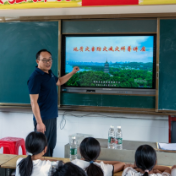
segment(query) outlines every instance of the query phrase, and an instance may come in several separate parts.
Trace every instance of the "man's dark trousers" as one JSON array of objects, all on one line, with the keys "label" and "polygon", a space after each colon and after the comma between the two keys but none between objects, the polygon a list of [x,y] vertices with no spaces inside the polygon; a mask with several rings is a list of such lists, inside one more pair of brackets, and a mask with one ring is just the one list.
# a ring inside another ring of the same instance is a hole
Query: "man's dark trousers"
[{"label": "man's dark trousers", "polygon": [[[53,155],[53,151],[56,145],[57,133],[57,118],[53,118],[51,119],[43,120],[43,122],[46,128],[45,135],[47,139],[48,146],[47,147],[47,151],[45,155],[43,156],[47,156],[52,157]],[[37,124],[35,120],[34,121],[34,129],[36,132],[36,126]]]}]

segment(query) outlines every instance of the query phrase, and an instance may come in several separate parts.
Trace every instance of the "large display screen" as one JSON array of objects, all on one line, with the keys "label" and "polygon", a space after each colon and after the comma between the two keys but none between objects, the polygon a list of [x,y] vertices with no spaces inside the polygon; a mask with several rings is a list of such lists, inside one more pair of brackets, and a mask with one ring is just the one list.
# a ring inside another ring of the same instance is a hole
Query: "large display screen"
[{"label": "large display screen", "polygon": [[119,36],[115,35],[103,36],[86,36],[65,36],[64,42],[65,48],[64,54],[65,70],[65,74],[71,72],[74,66],[77,66],[81,69],[64,85],[71,87],[91,87],[122,88],[147,88],[151,89],[154,88],[154,81],[155,41],[155,35],[133,35]]}]

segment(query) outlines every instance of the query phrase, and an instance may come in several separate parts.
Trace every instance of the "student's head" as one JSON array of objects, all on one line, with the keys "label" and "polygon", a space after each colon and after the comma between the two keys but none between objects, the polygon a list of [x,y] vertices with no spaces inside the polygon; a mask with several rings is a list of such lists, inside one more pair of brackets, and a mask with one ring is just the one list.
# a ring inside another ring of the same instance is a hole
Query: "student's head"
[{"label": "student's head", "polygon": [[101,148],[99,143],[95,138],[89,137],[87,138],[86,138],[81,142],[80,147],[80,152],[81,156],[85,161],[90,162],[90,164],[86,170],[88,176],[103,176],[103,172],[102,169],[93,163],[98,157],[100,154]]},{"label": "student's head", "polygon": [[59,162],[58,167],[56,170],[57,171],[52,172],[51,176],[86,176],[86,174],[84,170],[70,162],[65,164],[62,163],[64,162]]},{"label": "student's head", "polygon": [[148,172],[151,171],[156,164],[157,160],[156,152],[155,151],[151,146],[147,145],[142,145],[136,150],[135,157],[135,163],[137,167],[141,169],[141,170],[145,172],[143,176],[147,176],[149,175]]},{"label": "student's head", "polygon": [[42,157],[46,152],[47,148],[47,142],[46,138],[44,134],[39,132],[30,132],[26,138],[25,142],[26,150],[31,154],[26,157],[28,158],[23,159],[19,164],[19,168],[20,176],[30,176],[32,173],[33,165],[32,160],[32,156],[38,156],[38,158]]},{"label": "student's head", "polygon": [[51,53],[47,50],[45,49],[41,49],[43,50],[38,51],[36,55],[36,61],[38,65],[38,68],[42,70],[47,72],[48,71],[51,69],[52,63],[52,57]]}]

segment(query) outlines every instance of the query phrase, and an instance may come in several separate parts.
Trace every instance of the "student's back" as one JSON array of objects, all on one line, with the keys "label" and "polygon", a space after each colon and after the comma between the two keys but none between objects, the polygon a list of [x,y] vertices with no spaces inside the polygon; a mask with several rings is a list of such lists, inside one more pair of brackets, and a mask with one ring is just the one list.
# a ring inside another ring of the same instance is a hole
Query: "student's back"
[{"label": "student's back", "polygon": [[157,160],[157,156],[155,151],[151,146],[147,145],[142,145],[136,150],[135,157],[135,166],[133,165],[126,165],[124,170],[122,176],[170,176],[170,168],[163,166],[156,166]]},{"label": "student's back", "polygon": [[[41,176],[39,175],[44,176],[48,176],[52,165],[53,165],[51,161],[47,160],[43,160],[37,159],[38,160],[33,160],[32,162],[33,166],[32,173],[30,176]],[[18,165],[23,159],[24,158],[20,158],[17,160],[17,164],[16,175],[14,176],[21,176],[19,171],[19,167]],[[55,166],[57,164],[56,162]]]},{"label": "student's back", "polygon": [[101,149],[100,144],[95,138],[89,137],[87,138],[86,138],[81,142],[79,150],[82,158],[81,160],[79,159],[73,160],[72,163],[76,165],[85,170],[88,176],[113,176],[114,173],[120,171],[124,168],[124,163],[116,161],[102,161],[100,162],[96,161],[99,156]]},{"label": "student's back", "polygon": [[17,160],[16,167],[16,176],[48,176],[50,169],[52,165],[56,165],[59,163],[57,162],[52,162],[48,160],[43,160],[42,156],[46,153],[47,149],[47,142],[46,138],[44,134],[39,132],[31,132],[26,138],[25,142],[26,150],[31,154],[26,157],[28,158],[20,158]]},{"label": "student's back", "polygon": [[150,173],[147,175],[144,173],[139,172],[132,168],[132,167],[128,167],[130,168],[125,169],[122,176],[146,176],[144,175],[149,176],[170,176],[170,174],[166,172],[158,173]]}]

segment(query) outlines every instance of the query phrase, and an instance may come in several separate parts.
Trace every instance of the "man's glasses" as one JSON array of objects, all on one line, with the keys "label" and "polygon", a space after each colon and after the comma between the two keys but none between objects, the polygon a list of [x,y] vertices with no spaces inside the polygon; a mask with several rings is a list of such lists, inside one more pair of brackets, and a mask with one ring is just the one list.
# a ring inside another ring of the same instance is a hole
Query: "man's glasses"
[{"label": "man's glasses", "polygon": [[48,61],[50,63],[54,60],[50,59],[45,59],[41,60],[43,63],[47,63]]}]

